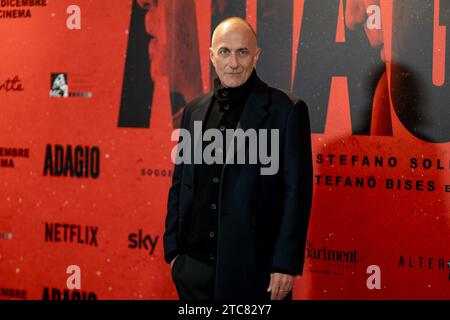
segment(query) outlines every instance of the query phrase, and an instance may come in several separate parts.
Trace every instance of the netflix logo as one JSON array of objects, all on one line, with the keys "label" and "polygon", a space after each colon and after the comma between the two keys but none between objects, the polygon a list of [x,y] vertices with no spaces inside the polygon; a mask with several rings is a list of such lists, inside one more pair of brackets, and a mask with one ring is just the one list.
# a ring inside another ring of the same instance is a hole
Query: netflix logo
[{"label": "netflix logo", "polygon": [[45,223],[45,242],[62,242],[79,244],[84,245],[97,247],[98,245],[97,238],[98,226],[84,226],[75,224],[57,223]]}]

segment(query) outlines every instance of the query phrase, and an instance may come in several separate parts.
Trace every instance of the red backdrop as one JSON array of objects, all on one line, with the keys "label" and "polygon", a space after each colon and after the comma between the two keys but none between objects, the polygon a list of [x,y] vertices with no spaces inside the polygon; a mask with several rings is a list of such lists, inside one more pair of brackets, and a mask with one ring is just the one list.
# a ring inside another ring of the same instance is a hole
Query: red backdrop
[{"label": "red backdrop", "polygon": [[[450,22],[449,5],[443,1],[358,1],[260,0],[246,1],[204,0],[132,1],[48,0],[17,7],[22,1],[0,2],[0,177],[0,299],[86,298],[109,299],[176,299],[169,266],[164,263],[162,240],[167,196],[172,170],[170,137],[184,103],[210,88],[209,42],[212,28],[224,17],[236,15],[247,18],[256,29],[263,54],[256,70],[264,81],[294,92],[308,103],[311,118],[315,174],[313,209],[310,223],[304,275],[296,280],[294,299],[413,299],[450,298],[450,277],[446,262],[450,260],[450,175],[448,86],[447,27]],[[67,266],[78,265],[81,270],[81,290],[67,290]],[[57,74],[63,74],[69,89],[67,98],[49,95]],[[380,266],[381,289],[369,289],[366,283],[370,264]],[[377,11],[366,12],[369,4],[380,8],[381,28],[368,28],[367,21],[375,25]],[[67,9],[72,4],[79,6],[73,11]],[[69,28],[79,22],[80,29]]]}]

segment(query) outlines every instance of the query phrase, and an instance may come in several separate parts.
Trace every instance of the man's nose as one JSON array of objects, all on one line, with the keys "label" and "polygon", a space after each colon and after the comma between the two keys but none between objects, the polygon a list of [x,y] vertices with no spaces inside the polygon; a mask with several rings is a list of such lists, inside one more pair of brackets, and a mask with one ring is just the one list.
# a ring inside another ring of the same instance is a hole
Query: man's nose
[{"label": "man's nose", "polygon": [[232,68],[237,68],[239,66],[237,57],[237,53],[231,53],[229,62],[229,66]]},{"label": "man's nose", "polygon": [[137,0],[138,3],[140,7],[144,8],[142,9],[147,9],[147,10],[157,6],[157,0]]}]

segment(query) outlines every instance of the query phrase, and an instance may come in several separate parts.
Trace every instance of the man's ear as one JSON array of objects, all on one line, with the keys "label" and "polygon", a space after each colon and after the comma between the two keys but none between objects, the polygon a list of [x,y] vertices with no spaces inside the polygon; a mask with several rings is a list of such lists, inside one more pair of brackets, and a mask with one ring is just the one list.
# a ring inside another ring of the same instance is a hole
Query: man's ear
[{"label": "man's ear", "polygon": [[211,62],[215,68],[214,59],[214,53],[212,48],[209,48],[210,54],[210,58]]},{"label": "man's ear", "polygon": [[256,64],[259,58],[261,52],[261,48],[257,48],[255,53],[254,60],[254,66],[256,66]]}]

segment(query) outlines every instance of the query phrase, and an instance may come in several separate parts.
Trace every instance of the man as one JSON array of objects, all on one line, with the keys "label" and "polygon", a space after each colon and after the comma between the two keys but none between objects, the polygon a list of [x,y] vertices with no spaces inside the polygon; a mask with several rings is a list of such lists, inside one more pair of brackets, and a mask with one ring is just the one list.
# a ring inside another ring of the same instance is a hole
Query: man
[{"label": "man", "polygon": [[[173,279],[180,299],[279,299],[290,298],[295,275],[302,274],[306,238],[312,199],[312,163],[309,122],[306,104],[299,100],[293,100],[283,92],[268,86],[258,78],[255,68],[261,50],[257,47],[256,34],[246,20],[234,17],[225,20],[218,25],[213,34],[210,57],[218,77],[215,81],[213,91],[196,99],[187,105],[182,116],[181,128],[188,130],[194,136],[194,121],[202,121],[202,130],[217,129],[224,133],[229,129],[256,129],[279,130],[279,169],[275,174],[261,175],[261,163],[251,164],[215,163],[211,165],[183,163],[176,164],[168,197],[168,209],[164,239],[165,261],[171,264]],[[223,150],[215,150],[226,155],[229,149]]]}]

